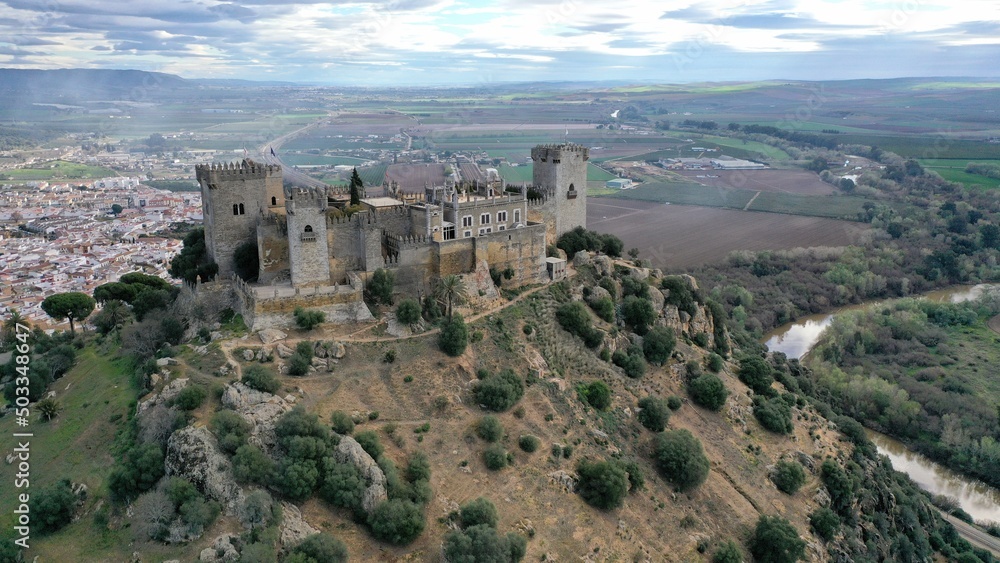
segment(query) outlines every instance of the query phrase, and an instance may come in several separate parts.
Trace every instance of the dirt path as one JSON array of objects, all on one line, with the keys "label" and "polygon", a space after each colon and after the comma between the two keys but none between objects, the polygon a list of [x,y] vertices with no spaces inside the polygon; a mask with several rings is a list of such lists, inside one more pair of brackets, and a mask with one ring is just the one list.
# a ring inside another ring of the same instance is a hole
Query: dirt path
[{"label": "dirt path", "polygon": [[988,321],[988,327],[1000,335],[1000,315],[996,315]]},{"label": "dirt path", "polygon": [[743,209],[745,211],[749,210],[751,206],[753,203],[761,193],[761,191],[757,191],[753,197],[749,200]]}]

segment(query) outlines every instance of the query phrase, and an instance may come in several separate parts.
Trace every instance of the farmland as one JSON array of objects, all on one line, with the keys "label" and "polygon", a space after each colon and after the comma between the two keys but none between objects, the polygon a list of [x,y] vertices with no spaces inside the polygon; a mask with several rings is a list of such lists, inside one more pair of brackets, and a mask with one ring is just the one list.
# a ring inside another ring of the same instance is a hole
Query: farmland
[{"label": "farmland", "polygon": [[[444,184],[446,177],[444,164],[434,163],[426,164],[397,164],[389,166],[385,173],[386,179],[391,182],[398,182],[402,188],[411,191],[421,190],[426,186],[439,186]],[[367,181],[366,185],[370,185]]]},{"label": "farmland", "polygon": [[1000,179],[991,178],[984,176],[965,172],[966,166],[971,162],[990,162],[1000,165],[1000,161],[989,161],[966,159],[920,159],[920,163],[926,169],[931,170],[939,174],[946,180],[963,183],[966,187],[974,187],[992,189],[1000,188]]},{"label": "farmland", "polygon": [[718,170],[700,171],[686,170],[677,172],[678,174],[708,187],[717,188],[729,188],[755,190],[804,195],[826,195],[837,193],[835,187],[820,180],[817,174],[803,170]]},{"label": "farmland", "polygon": [[605,198],[593,198],[588,201],[587,227],[621,237],[626,248],[637,247],[642,257],[651,260],[655,268],[680,269],[720,261],[733,251],[740,250],[786,249],[814,246],[840,246],[856,242],[869,227],[859,223],[816,217],[806,217],[676,205],[651,205],[647,202]]},{"label": "farmland", "polygon": [[117,176],[118,174],[113,170],[101,167],[59,160],[37,164],[32,167],[7,170],[0,173],[0,178],[22,181],[73,179],[91,179]]}]

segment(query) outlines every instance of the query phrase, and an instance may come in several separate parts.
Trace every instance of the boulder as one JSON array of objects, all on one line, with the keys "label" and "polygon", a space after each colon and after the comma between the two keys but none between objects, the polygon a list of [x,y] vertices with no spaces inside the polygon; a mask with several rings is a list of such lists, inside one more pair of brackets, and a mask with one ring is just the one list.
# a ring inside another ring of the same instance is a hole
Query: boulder
[{"label": "boulder", "polygon": [[183,388],[187,386],[189,378],[180,378],[171,382],[160,391],[154,394],[146,400],[140,402],[137,407],[137,414],[140,414],[155,406],[166,403],[178,395]]},{"label": "boulder", "polygon": [[386,481],[384,474],[373,458],[368,454],[354,438],[346,436],[341,439],[334,453],[335,460],[341,463],[348,463],[356,467],[367,484],[362,499],[362,508],[370,515],[376,506],[381,502],[387,500]]},{"label": "boulder", "polygon": [[548,476],[553,483],[560,487],[566,492],[574,492],[577,484],[577,478],[573,475],[563,470],[559,470],[548,474]]},{"label": "boulder", "polygon": [[281,358],[287,358],[294,354],[294,350],[283,343],[278,343],[275,349],[277,355]]},{"label": "boulder", "polygon": [[599,276],[611,275],[614,271],[614,267],[612,259],[605,255],[598,255],[593,258],[592,261]]},{"label": "boulder", "polygon": [[156,366],[161,368],[169,366],[170,364],[169,358],[161,358],[156,360]]},{"label": "boulder", "polygon": [[590,303],[594,303],[604,298],[610,298],[614,300],[611,295],[609,291],[604,288],[600,286],[594,286],[590,288],[590,294],[587,300]]},{"label": "boulder", "polygon": [[654,287],[649,288],[650,301],[652,302],[654,311],[658,313],[662,312],[665,304],[665,297],[662,292],[658,289]]},{"label": "boulder", "polygon": [[573,258],[573,266],[577,268],[591,263],[591,256],[589,252],[585,250],[581,250],[576,253]]},{"label": "boulder", "polygon": [[631,277],[637,280],[644,281],[650,276],[650,270],[647,268],[635,267],[630,270]]},{"label": "boulder", "polygon": [[710,336],[713,334],[714,328],[713,323],[706,314],[704,307],[698,307],[694,316],[688,321],[688,333],[692,335],[703,332]]},{"label": "boulder", "polygon": [[189,426],[173,433],[168,440],[164,466],[167,476],[179,476],[189,481],[206,496],[219,502],[227,514],[235,514],[237,509],[243,505],[244,493],[241,487],[234,480],[231,463],[227,456],[220,451],[216,437],[205,427],[195,427]]},{"label": "boulder", "polygon": [[274,425],[277,419],[292,408],[287,401],[275,395],[255,390],[240,382],[233,382],[224,389],[221,401],[224,406],[235,411],[251,424],[251,432],[249,442],[270,453],[276,445],[276,437],[274,433]]},{"label": "boulder", "polygon": [[325,370],[328,366],[327,360],[324,358],[313,357],[311,361],[311,366],[316,368]]},{"label": "boulder", "polygon": [[287,336],[287,334],[277,329],[271,328],[260,331],[258,335],[264,345],[270,345],[280,340],[284,340]]},{"label": "boulder", "polygon": [[269,361],[272,355],[272,351],[268,348],[259,348],[256,353],[255,359],[260,362],[264,362]]},{"label": "boulder", "polygon": [[282,501],[282,519],[280,527],[280,540],[283,547],[290,548],[296,545],[308,537],[319,532],[304,520],[298,507],[290,503]]},{"label": "boulder", "polygon": [[344,358],[346,355],[346,349],[345,345],[341,342],[336,342],[334,350],[331,357],[338,360]]},{"label": "boulder", "polygon": [[242,356],[245,361],[249,362],[254,360],[256,355],[253,349],[246,348],[242,352]]},{"label": "boulder", "polygon": [[239,537],[229,534],[224,534],[214,540],[211,546],[201,551],[199,557],[199,561],[204,562],[231,562],[239,559],[240,554],[236,546],[240,543]]}]

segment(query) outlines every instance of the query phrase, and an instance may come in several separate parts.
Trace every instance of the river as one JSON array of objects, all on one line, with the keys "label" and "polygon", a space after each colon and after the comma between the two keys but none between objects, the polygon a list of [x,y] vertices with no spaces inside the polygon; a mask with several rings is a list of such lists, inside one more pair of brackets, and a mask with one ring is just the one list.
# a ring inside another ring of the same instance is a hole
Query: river
[{"label": "river", "polygon": [[[910,451],[900,442],[883,434],[868,429],[868,435],[880,453],[889,457],[894,468],[907,474],[921,488],[933,494],[940,494],[956,499],[963,510],[977,520],[990,520],[1000,522],[1000,491],[979,481],[965,477],[917,453]],[[783,352],[790,358],[801,359],[818,340],[822,332],[832,321],[835,315],[848,311],[861,309],[873,305],[869,303],[841,308],[827,314],[811,315],[781,327],[767,334],[765,343],[770,351]],[[960,302],[975,299],[991,285],[981,284],[973,286],[958,286],[926,293],[922,297],[936,301]]]}]

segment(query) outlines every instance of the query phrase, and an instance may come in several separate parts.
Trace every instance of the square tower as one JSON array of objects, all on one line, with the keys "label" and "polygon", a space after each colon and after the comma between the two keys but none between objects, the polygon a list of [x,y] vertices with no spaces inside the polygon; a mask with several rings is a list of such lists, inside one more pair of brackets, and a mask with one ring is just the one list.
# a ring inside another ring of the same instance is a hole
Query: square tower
[{"label": "square tower", "polygon": [[533,171],[533,186],[546,197],[546,206],[555,224],[555,236],[558,237],[578,226],[586,227],[586,204],[587,170],[589,155],[589,148],[574,144],[561,144],[559,145],[540,145],[532,148],[531,155],[534,164]]},{"label": "square tower", "polygon": [[286,194],[286,211],[291,279],[293,286],[325,285],[330,283],[330,258],[327,234],[327,220],[328,198],[325,188],[294,188]]},{"label": "square tower", "polygon": [[261,164],[248,159],[238,163],[227,163],[196,166],[196,178],[201,188],[207,255],[219,266],[218,276],[222,279],[229,278],[234,271],[233,255],[237,248],[246,243],[256,243],[256,228],[266,209],[265,197],[267,181],[281,183],[281,166]]}]

